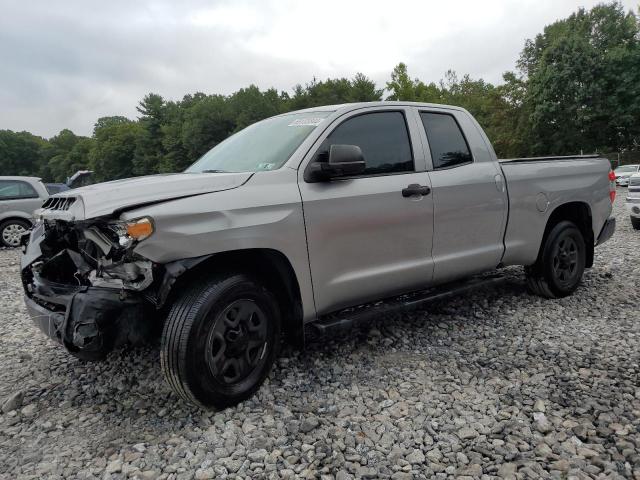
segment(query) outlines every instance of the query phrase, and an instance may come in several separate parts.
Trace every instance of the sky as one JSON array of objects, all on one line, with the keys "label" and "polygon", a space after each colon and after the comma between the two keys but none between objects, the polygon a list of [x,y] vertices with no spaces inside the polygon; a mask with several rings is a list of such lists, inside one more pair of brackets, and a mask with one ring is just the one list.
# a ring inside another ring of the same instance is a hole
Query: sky
[{"label": "sky", "polygon": [[[97,117],[116,115],[137,118],[136,105],[150,91],[169,99],[180,99],[184,94],[198,92],[228,94],[251,84],[291,92],[294,86],[318,79],[349,77],[360,71],[383,88],[394,66],[405,61],[411,76],[427,82],[440,80],[448,69],[500,84],[503,72],[512,70],[526,39],[535,37],[549,23],[569,15],[580,6],[591,8],[598,0],[416,0],[412,1],[308,0],[153,0],[0,0],[0,129],[25,130],[49,138],[66,127],[81,135],[90,135]],[[638,0],[622,0],[623,7],[638,11]]]}]

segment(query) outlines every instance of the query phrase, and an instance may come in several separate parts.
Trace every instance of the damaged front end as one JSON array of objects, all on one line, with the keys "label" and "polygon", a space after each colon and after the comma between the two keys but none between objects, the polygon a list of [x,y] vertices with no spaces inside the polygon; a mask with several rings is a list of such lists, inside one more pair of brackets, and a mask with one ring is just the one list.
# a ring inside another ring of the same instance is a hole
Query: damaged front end
[{"label": "damaged front end", "polygon": [[25,292],[25,301],[31,316],[43,332],[66,347],[72,354],[87,360],[101,359],[116,346],[128,343],[139,343],[148,338],[161,324],[154,320],[154,314],[164,301],[167,279],[165,266],[154,263],[134,253],[135,246],[153,233],[153,221],[145,217],[134,221],[123,222],[103,218],[79,221],[63,219],[41,219],[24,242],[24,254],[22,258],[22,280]]}]

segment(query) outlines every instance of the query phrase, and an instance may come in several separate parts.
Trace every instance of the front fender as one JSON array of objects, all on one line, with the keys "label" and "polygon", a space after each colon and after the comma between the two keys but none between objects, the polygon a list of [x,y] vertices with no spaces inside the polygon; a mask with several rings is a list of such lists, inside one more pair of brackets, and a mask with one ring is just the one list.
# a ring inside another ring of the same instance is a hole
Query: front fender
[{"label": "front fender", "polygon": [[151,236],[137,245],[135,252],[156,263],[165,264],[188,258],[196,258],[225,252],[257,249],[277,251],[284,255],[290,263],[299,282],[305,320],[315,319],[315,312],[309,267],[304,219],[296,171],[286,168],[275,171],[256,173],[247,183],[239,188],[179,199],[126,212],[120,218],[130,219],[148,216],[153,219],[155,230]]}]

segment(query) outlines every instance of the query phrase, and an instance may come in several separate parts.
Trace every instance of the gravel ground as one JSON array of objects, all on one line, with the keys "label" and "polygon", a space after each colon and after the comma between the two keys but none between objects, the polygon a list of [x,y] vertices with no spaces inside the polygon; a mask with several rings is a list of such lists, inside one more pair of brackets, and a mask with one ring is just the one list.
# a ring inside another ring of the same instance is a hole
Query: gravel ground
[{"label": "gravel ground", "polygon": [[638,252],[640,233],[632,230],[620,199],[625,191],[619,191],[616,209],[619,225],[614,238],[597,250],[595,267],[586,273],[583,285],[574,296],[551,302],[527,294],[520,268],[508,269],[509,283],[432,305],[427,309],[382,319],[350,336],[312,345],[305,352],[287,350],[257,396],[237,407],[220,412],[201,412],[172,395],[161,375],[156,347],[112,354],[106,362],[86,364],[74,359],[37,332],[24,311],[18,277],[18,251],[0,251],[0,315],[4,329],[0,339],[0,478],[7,478],[316,478],[344,480],[350,478],[640,478],[640,267]]}]

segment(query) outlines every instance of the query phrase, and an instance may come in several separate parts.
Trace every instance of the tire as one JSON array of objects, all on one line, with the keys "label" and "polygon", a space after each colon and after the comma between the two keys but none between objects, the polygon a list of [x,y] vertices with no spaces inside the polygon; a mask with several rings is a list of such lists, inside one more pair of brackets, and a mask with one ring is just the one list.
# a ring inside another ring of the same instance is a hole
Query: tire
[{"label": "tire", "polygon": [[22,234],[27,232],[31,228],[31,224],[28,221],[20,219],[11,219],[0,223],[0,244],[5,247],[10,248],[15,248],[20,246],[20,238]]},{"label": "tire", "polygon": [[281,323],[279,307],[274,295],[252,278],[243,274],[212,277],[209,281],[194,283],[184,289],[172,305],[163,329],[161,341],[161,367],[170,386],[182,398],[204,408],[222,409],[236,404],[252,396],[258,389],[267,376],[279,352]]},{"label": "tire", "polygon": [[640,230],[640,218],[634,217],[630,217],[632,227],[636,230]]},{"label": "tire", "polygon": [[580,283],[584,271],[586,260],[586,247],[583,235],[576,225],[568,221],[561,221],[553,227],[546,237],[538,259],[535,264],[525,268],[528,286],[533,293],[546,298],[559,298],[567,296],[574,292]]}]

